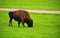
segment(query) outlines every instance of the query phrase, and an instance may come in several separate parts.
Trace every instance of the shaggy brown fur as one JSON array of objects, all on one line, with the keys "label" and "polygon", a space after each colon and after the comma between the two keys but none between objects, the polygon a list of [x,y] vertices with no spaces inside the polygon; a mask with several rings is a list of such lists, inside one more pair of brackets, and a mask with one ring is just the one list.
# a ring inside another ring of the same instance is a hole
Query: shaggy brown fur
[{"label": "shaggy brown fur", "polygon": [[18,28],[20,26],[20,22],[22,22],[23,27],[25,27],[24,24],[25,23],[29,24],[28,25],[28,27],[32,27],[33,25],[33,21],[30,17],[29,12],[22,10],[19,10],[15,11],[10,11],[9,14],[9,19],[10,17],[9,23],[9,27],[11,25],[12,27],[12,19],[16,20],[17,22],[18,20]]}]

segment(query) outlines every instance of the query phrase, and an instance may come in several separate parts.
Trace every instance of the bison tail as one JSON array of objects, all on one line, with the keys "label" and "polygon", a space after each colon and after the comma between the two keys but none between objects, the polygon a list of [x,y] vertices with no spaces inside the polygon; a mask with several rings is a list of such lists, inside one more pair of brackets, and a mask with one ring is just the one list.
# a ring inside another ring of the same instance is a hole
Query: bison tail
[{"label": "bison tail", "polygon": [[9,12],[9,15],[13,14],[11,13],[13,12]]}]

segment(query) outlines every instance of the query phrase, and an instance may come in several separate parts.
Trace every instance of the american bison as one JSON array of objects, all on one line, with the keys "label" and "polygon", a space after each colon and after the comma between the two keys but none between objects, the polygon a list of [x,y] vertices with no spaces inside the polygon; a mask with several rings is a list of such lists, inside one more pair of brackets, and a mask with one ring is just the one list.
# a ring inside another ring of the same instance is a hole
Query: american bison
[{"label": "american bison", "polygon": [[24,24],[25,22],[28,26],[29,27],[33,27],[33,21],[30,17],[29,12],[28,12],[24,10],[18,10],[14,11],[10,11],[9,14],[9,18],[10,18],[9,22],[9,26],[12,26],[12,19],[15,19],[13,20],[18,21],[18,27],[20,27],[20,23],[22,23],[23,27],[25,27]]}]

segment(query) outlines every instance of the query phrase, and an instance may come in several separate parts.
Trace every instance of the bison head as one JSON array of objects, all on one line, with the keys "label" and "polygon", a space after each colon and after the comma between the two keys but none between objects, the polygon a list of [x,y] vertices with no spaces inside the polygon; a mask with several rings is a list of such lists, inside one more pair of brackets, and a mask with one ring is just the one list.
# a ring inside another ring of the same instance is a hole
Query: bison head
[{"label": "bison head", "polygon": [[33,27],[33,20],[31,19],[27,20],[29,19],[25,19],[24,22],[27,23],[28,27]]},{"label": "bison head", "polygon": [[28,25],[28,27],[33,27],[33,20],[32,19],[27,23]]}]

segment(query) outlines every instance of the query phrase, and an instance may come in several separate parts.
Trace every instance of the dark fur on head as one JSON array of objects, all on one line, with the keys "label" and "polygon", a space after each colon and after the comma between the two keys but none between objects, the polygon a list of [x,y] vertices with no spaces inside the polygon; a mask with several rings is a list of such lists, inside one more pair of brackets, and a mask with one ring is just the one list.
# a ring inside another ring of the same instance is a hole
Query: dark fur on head
[{"label": "dark fur on head", "polygon": [[32,19],[28,20],[29,19],[24,19],[24,22],[27,23],[28,27],[33,27],[33,20]]}]

